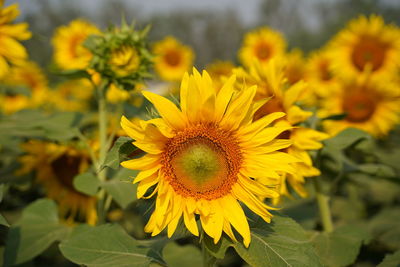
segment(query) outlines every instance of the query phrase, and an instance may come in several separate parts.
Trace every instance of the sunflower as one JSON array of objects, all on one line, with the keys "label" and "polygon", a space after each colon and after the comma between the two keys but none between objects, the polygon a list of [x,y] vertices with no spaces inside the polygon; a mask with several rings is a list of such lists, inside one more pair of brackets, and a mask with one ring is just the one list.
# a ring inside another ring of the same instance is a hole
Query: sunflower
[{"label": "sunflower", "polygon": [[239,51],[239,59],[242,64],[246,67],[250,66],[254,60],[264,63],[277,56],[282,56],[286,48],[286,44],[285,40],[282,35],[278,32],[266,27],[261,28],[257,29],[250,32],[245,35],[244,40],[242,46]]},{"label": "sunflower", "polygon": [[128,100],[130,97],[130,93],[126,90],[118,88],[116,85],[112,84],[111,84],[106,93],[106,97],[107,101],[114,104]]},{"label": "sunflower", "polygon": [[390,130],[399,122],[400,100],[400,89],[398,85],[391,81],[368,77],[364,77],[360,79],[348,81],[344,80],[340,80],[339,85],[339,89],[323,102],[319,116],[324,117],[340,114],[344,114],[347,116],[342,120],[325,120],[323,125],[327,132],[334,135],[343,130],[350,127],[362,129],[376,137],[381,137],[387,135]]},{"label": "sunflower", "polygon": [[138,70],[140,63],[140,58],[139,54],[134,46],[123,45],[112,51],[110,57],[109,62],[111,69],[117,76],[122,77],[127,76],[134,72]]},{"label": "sunflower", "polygon": [[51,91],[51,96],[50,101],[54,108],[58,110],[67,111],[83,111],[88,109],[90,105],[90,101],[93,95],[94,89],[92,84],[89,80],[82,78],[83,79],[69,80],[63,82],[57,86],[55,90]]},{"label": "sunflower", "polygon": [[161,79],[168,81],[180,81],[185,72],[189,70],[192,67],[194,59],[194,54],[192,50],[189,46],[184,45],[177,40],[173,36],[168,36],[160,41],[154,44],[152,51],[155,56],[154,62],[154,66],[155,70]]},{"label": "sunflower", "polygon": [[31,101],[30,106],[35,107],[44,104],[47,100],[48,90],[48,83],[47,78],[42,70],[35,62],[27,61],[22,64],[18,66],[13,66],[4,81],[5,84],[13,86],[21,86],[25,87],[30,90],[31,96]]},{"label": "sunflower", "polygon": [[228,61],[216,61],[211,64],[207,66],[206,65],[206,70],[209,74],[212,79],[215,86],[216,90],[220,90],[222,88],[224,80],[230,77],[235,66],[232,62]]},{"label": "sunflower", "polygon": [[335,92],[338,85],[337,80],[334,76],[331,70],[332,61],[329,55],[329,51],[325,48],[318,51],[313,52],[308,59],[306,65],[305,79],[309,84],[312,89],[314,95],[317,100],[329,97],[333,89]]},{"label": "sunflower", "polygon": [[285,76],[290,84],[294,84],[304,79],[305,73],[305,69],[304,67],[305,61],[302,50],[298,49],[293,49],[293,50],[286,54],[285,56],[287,60],[287,64],[285,70]]},{"label": "sunflower", "polygon": [[21,145],[26,154],[20,157],[19,160],[22,166],[16,173],[20,175],[35,171],[35,176],[36,182],[43,185],[46,191],[47,197],[56,201],[59,203],[59,210],[61,218],[67,218],[67,221],[72,221],[75,219],[85,219],[87,223],[94,225],[97,219],[96,208],[96,199],[78,192],[73,185],[73,180],[75,176],[86,171],[89,167],[90,161],[89,155],[85,151],[74,147],[41,141],[33,140]]},{"label": "sunflower", "polygon": [[14,95],[0,95],[0,108],[4,114],[8,114],[8,115],[19,111],[30,107],[30,100],[28,96],[21,94],[16,94]]},{"label": "sunflower", "polygon": [[[285,118],[278,119],[274,125],[288,128],[278,137],[292,141],[292,145],[284,150],[285,152],[299,159],[299,162],[291,163],[296,172],[292,173],[280,172],[281,182],[279,188],[280,195],[290,196],[287,186],[287,182],[301,197],[306,197],[307,193],[303,186],[305,182],[304,177],[320,176],[320,171],[314,167],[310,156],[307,151],[320,149],[322,145],[319,141],[328,138],[327,134],[305,127],[298,125],[307,120],[313,113],[300,108],[297,103],[301,102],[308,89],[308,85],[302,80],[290,86],[286,77],[286,61],[282,59],[273,59],[265,65],[255,61],[248,71],[240,67],[234,71],[246,84],[257,85],[258,89],[256,94],[255,99],[261,99],[270,96],[270,100],[262,106],[255,112],[254,120],[262,120],[275,112],[283,112],[287,114]],[[275,198],[273,203],[278,203],[280,198]]]},{"label": "sunflower", "polygon": [[332,70],[343,78],[353,78],[365,71],[376,76],[384,76],[391,75],[399,68],[400,56],[400,32],[398,28],[393,25],[386,25],[380,16],[372,15],[369,18],[362,16],[349,22],[347,28],[338,33],[337,37],[333,40],[330,48],[332,60]]},{"label": "sunflower", "polygon": [[14,4],[4,8],[4,0],[0,0],[0,79],[3,78],[8,71],[11,64],[19,64],[27,58],[27,54],[26,49],[17,41],[26,40],[31,37],[31,33],[27,29],[29,24],[25,23],[11,24],[15,19],[19,15],[18,4]]},{"label": "sunflower", "polygon": [[288,140],[277,139],[277,136],[288,129],[288,127],[271,127],[269,123],[284,116],[282,112],[270,114],[257,122],[253,122],[253,115],[266,100],[253,103],[253,98],[256,92],[256,86],[248,88],[237,93],[234,88],[235,76],[230,77],[217,94],[209,76],[205,70],[202,75],[194,69],[192,75],[185,74],[181,83],[180,98],[180,108],[165,98],[150,92],[143,92],[144,96],[154,105],[161,117],[145,121],[133,123],[123,116],[121,124],[126,133],[135,140],[133,144],[148,154],[143,157],[122,162],[123,167],[140,171],[133,183],[138,183],[137,194],[138,198],[149,198],[157,194],[154,211],[145,227],[146,232],[156,235],[166,228],[169,237],[173,234],[182,216],[188,230],[195,235],[200,235],[196,220],[198,216],[203,230],[217,243],[224,231],[231,239],[236,240],[231,225],[242,236],[244,245],[248,247],[251,239],[249,226],[239,200],[267,222],[271,220],[270,207],[262,202],[260,198],[273,198],[280,195],[275,191],[279,181],[278,171],[296,172],[289,164],[297,160],[286,153],[278,151],[286,148],[292,143]]},{"label": "sunflower", "polygon": [[89,35],[96,35],[100,34],[100,30],[92,24],[86,21],[79,19],[73,21],[68,25],[57,28],[54,36],[52,40],[52,43],[54,47],[54,59],[59,68],[64,70],[81,69],[86,69],[92,57],[91,52],[83,46],[83,43]]}]

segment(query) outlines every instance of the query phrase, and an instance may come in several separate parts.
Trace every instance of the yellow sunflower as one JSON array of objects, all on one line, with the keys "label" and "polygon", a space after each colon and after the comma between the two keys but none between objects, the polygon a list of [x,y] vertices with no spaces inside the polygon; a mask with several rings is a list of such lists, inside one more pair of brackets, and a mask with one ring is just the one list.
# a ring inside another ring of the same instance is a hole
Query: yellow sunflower
[{"label": "yellow sunflower", "polygon": [[54,36],[52,40],[52,43],[54,47],[54,60],[57,65],[60,69],[66,70],[79,69],[85,69],[88,65],[92,57],[91,52],[83,46],[83,43],[89,35],[96,35],[100,34],[100,30],[94,25],[86,21],[79,19],[73,21],[68,25],[57,28]]},{"label": "yellow sunflower", "polygon": [[50,101],[54,108],[58,110],[65,111],[83,111],[89,108],[91,98],[93,97],[93,93],[94,89],[92,83],[86,79],[82,79],[72,80],[68,80],[58,85],[55,89],[51,91],[51,96]]},{"label": "yellow sunflower", "polygon": [[318,100],[329,97],[332,92],[332,90],[336,91],[338,89],[334,89],[338,86],[337,80],[332,73],[331,68],[332,61],[326,48],[318,51],[313,52],[308,59],[306,65],[305,79],[309,84],[312,89],[314,95],[317,101]]},{"label": "yellow sunflower", "polygon": [[18,95],[0,95],[0,108],[3,113],[8,115],[30,107],[30,100],[28,96],[20,94],[16,94]]},{"label": "yellow sunflower", "polygon": [[168,81],[180,81],[185,72],[189,70],[192,67],[194,59],[194,54],[192,49],[188,46],[184,45],[177,40],[173,36],[168,36],[160,41],[154,44],[152,51],[155,56],[154,63],[154,67],[156,72],[161,79]]},{"label": "yellow sunflower", "polygon": [[111,68],[117,76],[123,77],[128,75],[134,72],[139,68],[140,62],[140,57],[135,47],[124,45],[112,51],[111,50],[111,54],[109,62]]},{"label": "yellow sunflower", "polygon": [[271,220],[270,207],[262,202],[260,198],[273,198],[280,195],[275,190],[279,182],[278,171],[297,172],[289,164],[297,160],[286,153],[278,151],[292,144],[289,140],[277,139],[277,136],[288,129],[288,127],[271,127],[270,123],[285,115],[281,112],[271,114],[253,123],[253,115],[266,100],[253,103],[256,87],[250,87],[237,93],[234,88],[235,76],[230,77],[221,90],[217,93],[208,74],[204,71],[202,75],[194,69],[192,75],[185,74],[181,83],[180,98],[180,108],[165,98],[150,92],[142,93],[154,105],[161,117],[147,121],[140,121],[134,124],[123,116],[121,124],[126,133],[135,140],[133,144],[148,154],[143,157],[122,162],[123,167],[140,171],[134,181],[138,185],[137,198],[149,198],[157,194],[154,211],[145,227],[146,232],[156,235],[166,228],[169,237],[173,234],[181,217],[188,230],[198,237],[199,231],[196,219],[198,215],[203,231],[217,243],[224,231],[231,239],[236,240],[231,225],[242,236],[244,245],[248,247],[251,239],[249,226],[243,210],[239,202],[243,203],[267,222]]},{"label": "yellow sunflower", "polygon": [[27,57],[27,53],[25,48],[17,41],[26,40],[31,37],[31,33],[27,29],[29,24],[25,23],[11,24],[15,19],[19,15],[18,4],[14,4],[4,8],[4,0],[0,0],[0,79],[3,78],[8,71],[11,64],[19,64],[24,61]]},{"label": "yellow sunflower", "polygon": [[222,88],[224,81],[232,75],[232,72],[235,67],[235,66],[232,62],[228,61],[216,61],[211,64],[207,66],[206,65],[206,70],[209,74],[213,81],[214,87],[215,85],[216,90],[220,90]]},{"label": "yellow sunflower", "polygon": [[96,198],[85,195],[77,191],[73,185],[73,178],[77,175],[84,172],[88,169],[90,162],[90,158],[86,151],[76,148],[72,146],[60,145],[53,143],[49,143],[42,141],[32,140],[22,145],[22,149],[27,153],[19,158],[22,168],[16,173],[20,175],[35,171],[35,176],[36,182],[43,185],[46,191],[47,197],[56,201],[59,205],[60,216],[71,222],[77,219],[83,219],[88,223],[94,225],[97,219],[96,206]]},{"label": "yellow sunflower", "polygon": [[304,79],[305,73],[305,69],[304,67],[305,63],[305,59],[304,59],[302,50],[298,49],[293,49],[293,50],[286,54],[285,56],[287,60],[287,64],[285,70],[285,76],[290,84],[294,84]]},{"label": "yellow sunflower", "polygon": [[343,130],[350,127],[361,129],[377,137],[381,137],[387,135],[390,130],[399,122],[400,100],[400,90],[399,85],[387,80],[383,80],[375,78],[364,78],[350,81],[340,80],[339,89],[323,102],[320,113],[320,117],[324,117],[332,115],[343,114],[347,116],[342,120],[335,121],[331,120],[326,120],[323,125],[327,132],[334,135]]},{"label": "yellow sunflower", "polygon": [[[283,112],[287,114],[285,118],[278,119],[274,125],[288,128],[278,137],[292,141],[292,145],[284,151],[300,160],[291,164],[297,172],[291,173],[280,172],[281,182],[279,188],[280,195],[290,196],[289,192],[287,188],[287,182],[301,197],[306,197],[307,193],[303,185],[305,182],[304,177],[316,176],[320,175],[320,171],[314,167],[310,156],[307,151],[319,149],[323,146],[319,141],[328,138],[327,134],[308,128],[298,125],[307,120],[313,113],[302,109],[297,105],[304,97],[305,92],[307,92],[308,86],[304,81],[300,81],[292,85],[289,84],[286,75],[286,63],[284,60],[273,59],[265,65],[255,61],[248,71],[241,68],[234,71],[243,82],[250,85],[257,85],[258,89],[256,94],[255,99],[261,99],[269,96],[271,99],[256,111],[254,117],[255,120],[262,120],[267,116],[276,112]],[[278,202],[280,198],[275,198],[274,203]]]},{"label": "yellow sunflower", "polygon": [[48,81],[42,69],[34,62],[30,61],[27,61],[22,64],[18,66],[13,66],[4,81],[4,83],[13,86],[23,86],[30,89],[31,96],[31,100],[30,107],[36,107],[43,104],[47,102],[48,92]]},{"label": "yellow sunflower", "polygon": [[250,66],[254,60],[256,60],[262,63],[266,63],[271,59],[284,54],[286,47],[286,43],[284,37],[278,32],[266,27],[261,28],[257,29],[250,32],[245,35],[244,40],[242,46],[239,51],[239,59],[242,64],[246,67]]},{"label": "yellow sunflower", "polygon": [[398,28],[393,25],[386,25],[380,16],[372,15],[369,17],[362,16],[349,22],[348,27],[338,33],[337,37],[333,40],[330,48],[332,60],[332,70],[343,78],[353,78],[365,71],[376,76],[382,76],[391,75],[399,68],[400,56],[400,32]]}]

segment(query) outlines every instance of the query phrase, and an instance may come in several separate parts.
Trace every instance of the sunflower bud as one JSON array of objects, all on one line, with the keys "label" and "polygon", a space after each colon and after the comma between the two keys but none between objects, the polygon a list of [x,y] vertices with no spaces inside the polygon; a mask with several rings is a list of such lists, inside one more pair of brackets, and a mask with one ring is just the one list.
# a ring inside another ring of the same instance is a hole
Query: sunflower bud
[{"label": "sunflower bud", "polygon": [[152,63],[152,54],[148,51],[146,38],[149,28],[149,26],[140,31],[135,30],[133,26],[129,26],[123,21],[121,28],[113,26],[108,29],[102,36],[90,36],[85,42],[84,46],[94,54],[89,67],[101,75],[102,79],[114,84],[120,88],[130,90],[138,83],[142,82],[144,78],[150,77],[149,70]]}]

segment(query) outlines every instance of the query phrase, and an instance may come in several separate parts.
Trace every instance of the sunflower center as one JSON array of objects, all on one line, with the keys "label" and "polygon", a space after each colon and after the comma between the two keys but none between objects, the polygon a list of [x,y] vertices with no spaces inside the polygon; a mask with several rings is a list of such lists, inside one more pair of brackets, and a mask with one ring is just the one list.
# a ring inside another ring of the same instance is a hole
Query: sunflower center
[{"label": "sunflower center", "polygon": [[188,197],[194,197],[197,199],[213,199],[221,197],[229,193],[232,185],[236,182],[242,158],[239,147],[235,141],[234,136],[230,133],[222,130],[213,125],[197,125],[178,134],[167,143],[165,151],[162,156],[163,172],[166,179],[178,194]]},{"label": "sunflower center", "polygon": [[271,55],[271,48],[268,44],[264,42],[261,42],[255,46],[255,51],[254,51],[257,58],[261,60],[267,60]]},{"label": "sunflower center", "polygon": [[371,36],[363,36],[355,46],[352,55],[352,60],[356,67],[361,71],[363,71],[367,64],[371,64],[373,72],[374,71],[378,70],[383,64],[385,60],[386,54],[388,48],[386,44],[375,38]]},{"label": "sunflower center", "polygon": [[58,158],[51,163],[51,166],[54,174],[57,178],[60,183],[68,189],[73,191],[77,191],[76,190],[73,185],[73,180],[75,176],[79,174],[79,168],[81,160],[80,157],[64,154]]},{"label": "sunflower center", "polygon": [[352,122],[362,122],[366,121],[371,118],[374,113],[376,106],[375,101],[372,96],[360,91],[361,92],[352,93],[346,97],[343,103],[343,109],[347,115],[345,120]]},{"label": "sunflower center", "polygon": [[167,64],[174,67],[179,65],[181,61],[181,56],[179,52],[174,50],[169,50],[164,56],[164,58]]}]

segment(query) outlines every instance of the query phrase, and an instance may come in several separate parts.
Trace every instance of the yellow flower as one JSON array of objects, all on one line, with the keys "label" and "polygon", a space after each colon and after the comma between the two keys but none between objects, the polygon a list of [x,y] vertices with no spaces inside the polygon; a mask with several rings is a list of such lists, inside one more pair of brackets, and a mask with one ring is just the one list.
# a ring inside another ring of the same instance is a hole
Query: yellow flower
[{"label": "yellow flower", "polygon": [[140,64],[140,58],[137,51],[135,47],[124,45],[116,49],[111,52],[109,63],[111,68],[118,76],[123,77],[128,75],[136,71]]},{"label": "yellow flower", "polygon": [[304,79],[305,71],[304,64],[305,66],[305,61],[303,56],[303,52],[299,49],[293,49],[292,51],[285,55],[287,62],[287,64],[285,70],[285,75],[289,83],[290,84],[294,84]]},{"label": "yellow flower", "polygon": [[320,117],[324,117],[332,115],[343,114],[348,114],[343,120],[334,121],[332,120],[325,120],[323,125],[327,132],[334,135],[343,130],[350,127],[361,129],[377,137],[381,137],[387,135],[390,130],[399,122],[400,100],[400,87],[389,80],[373,78],[365,78],[349,81],[340,80],[339,86],[338,90],[331,93],[330,97],[323,101],[320,113]]},{"label": "yellow flower", "polygon": [[228,61],[216,61],[211,64],[207,66],[206,65],[206,70],[209,74],[212,79],[215,86],[216,90],[220,90],[222,88],[224,81],[232,75],[232,72],[235,67],[235,66],[232,62]]},{"label": "yellow flower", "polygon": [[154,65],[155,70],[161,79],[168,81],[180,81],[185,72],[189,70],[193,66],[194,54],[191,48],[182,44],[172,36],[168,36],[160,41],[154,44],[152,52],[155,54]]},{"label": "yellow flower", "polygon": [[19,64],[27,58],[27,54],[26,49],[16,40],[26,40],[31,37],[31,33],[27,29],[29,24],[25,23],[11,24],[14,19],[19,15],[18,5],[14,4],[4,8],[4,0],[1,0],[0,3],[0,79],[3,78],[8,71],[11,64]]},{"label": "yellow flower", "polygon": [[254,60],[264,63],[268,62],[272,58],[283,55],[286,48],[286,43],[282,35],[278,32],[266,27],[261,28],[257,29],[250,32],[245,35],[244,40],[242,46],[239,51],[239,59],[242,64],[246,67],[250,66]]},{"label": "yellow flower", "polygon": [[113,84],[112,83],[107,91],[106,96],[107,101],[108,101],[115,104],[116,103],[122,102],[127,100],[130,98],[130,94],[128,91],[119,88]]},{"label": "yellow flower", "polygon": [[[307,90],[308,86],[305,82],[300,81],[292,85],[288,84],[288,80],[285,75],[286,63],[284,60],[273,59],[265,65],[255,61],[248,71],[241,69],[237,69],[234,71],[243,82],[250,85],[257,85],[258,89],[255,99],[260,99],[270,97],[271,99],[257,110],[254,116],[254,120],[261,120],[274,112],[283,112],[287,114],[285,118],[280,119],[275,122],[275,126],[284,127],[288,129],[278,137],[292,141],[292,145],[284,150],[289,154],[299,159],[299,162],[291,163],[296,171],[295,173],[289,173],[281,172],[281,181],[279,189],[280,195],[290,196],[289,191],[287,189],[287,182],[300,196],[305,197],[307,194],[303,186],[305,182],[304,177],[318,176],[321,172],[314,167],[310,156],[307,151],[310,150],[320,149],[322,145],[319,141],[328,138],[328,135],[321,132],[298,125],[298,124],[307,120],[312,114],[296,105],[304,98],[303,96]],[[278,202],[280,198],[276,198],[274,203]]]},{"label": "yellow flower", "polygon": [[47,197],[56,201],[59,203],[59,208],[60,216],[70,221],[77,219],[83,219],[90,224],[95,224],[97,219],[96,206],[96,198],[85,195],[77,191],[73,185],[73,180],[75,176],[86,171],[89,167],[90,161],[88,154],[83,150],[80,150],[72,146],[67,146],[33,140],[21,145],[26,154],[20,157],[19,160],[22,166],[20,170],[16,173],[20,175],[34,171],[36,172],[35,176],[36,182],[43,185],[46,191]]},{"label": "yellow flower", "polygon": [[89,35],[97,35],[101,33],[98,28],[92,24],[86,21],[79,19],[72,21],[68,26],[62,26],[57,29],[53,38],[52,43],[54,47],[54,59],[59,68],[64,70],[81,69],[86,69],[92,57],[91,52],[83,46],[83,43]]},{"label": "yellow flower", "polygon": [[90,81],[86,79],[79,79],[77,80],[68,80],[58,85],[56,89],[51,92],[50,102],[57,110],[66,111],[83,111],[88,109],[90,103],[90,99],[93,97],[93,93],[94,89]]},{"label": "yellow flower", "polygon": [[30,90],[31,96],[30,107],[36,107],[42,105],[48,101],[48,83],[47,78],[42,70],[35,62],[27,61],[19,66],[13,66],[4,81],[5,84],[13,86],[21,86],[25,87]]},{"label": "yellow flower", "polygon": [[25,95],[19,94],[21,95],[0,95],[0,107],[2,111],[6,114],[11,114],[26,108],[30,107],[30,102],[29,98]]},{"label": "yellow flower", "polygon": [[332,61],[332,69],[340,76],[346,78],[353,78],[365,71],[376,76],[383,76],[392,75],[399,68],[400,56],[400,32],[398,28],[393,25],[385,25],[382,18],[372,14],[369,18],[362,16],[349,22],[347,28],[341,31],[333,41],[330,48]]},{"label": "yellow flower", "polygon": [[314,100],[318,101],[321,99],[329,97],[332,92],[338,86],[337,79],[333,75],[331,68],[332,61],[326,48],[319,51],[313,52],[308,59],[305,67],[306,71],[305,75],[305,79],[309,84],[316,99]]},{"label": "yellow flower", "polygon": [[189,231],[198,237],[199,231],[196,221],[198,215],[203,230],[217,243],[224,231],[231,239],[236,240],[231,225],[242,236],[244,245],[248,247],[251,239],[249,225],[239,201],[268,222],[271,220],[270,208],[259,199],[278,197],[275,189],[279,181],[278,171],[296,172],[289,164],[297,160],[286,153],[277,151],[289,146],[291,142],[287,140],[282,140],[275,138],[287,129],[286,127],[270,127],[270,123],[285,115],[281,112],[271,114],[257,122],[253,122],[253,114],[266,100],[253,103],[256,87],[247,88],[239,93],[234,90],[235,76],[230,77],[221,90],[217,93],[208,74],[204,71],[202,75],[194,69],[192,75],[185,74],[181,83],[180,98],[180,108],[165,98],[150,92],[142,93],[154,105],[161,117],[147,121],[141,121],[134,123],[123,117],[120,124],[128,135],[135,140],[133,144],[148,154],[143,157],[122,162],[123,167],[140,171],[133,182],[138,183],[137,198],[149,198],[157,194],[155,202],[155,209],[144,229],[153,236],[158,234],[166,228],[169,237],[173,234],[181,218]]}]

